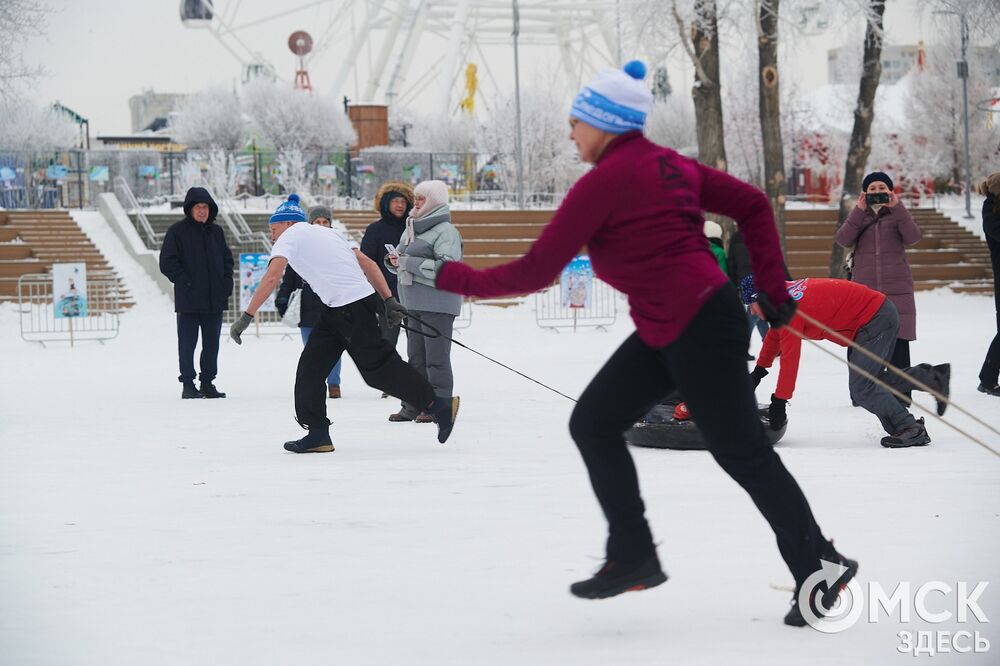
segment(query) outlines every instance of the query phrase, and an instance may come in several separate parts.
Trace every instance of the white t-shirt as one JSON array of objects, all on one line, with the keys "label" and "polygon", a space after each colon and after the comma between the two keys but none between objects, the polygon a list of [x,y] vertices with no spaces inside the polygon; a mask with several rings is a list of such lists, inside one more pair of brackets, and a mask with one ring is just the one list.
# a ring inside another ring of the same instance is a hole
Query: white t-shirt
[{"label": "white t-shirt", "polygon": [[283,257],[302,278],[328,307],[339,307],[360,300],[375,292],[361,268],[350,242],[336,230],[300,222],[288,228],[272,247],[271,257]]}]

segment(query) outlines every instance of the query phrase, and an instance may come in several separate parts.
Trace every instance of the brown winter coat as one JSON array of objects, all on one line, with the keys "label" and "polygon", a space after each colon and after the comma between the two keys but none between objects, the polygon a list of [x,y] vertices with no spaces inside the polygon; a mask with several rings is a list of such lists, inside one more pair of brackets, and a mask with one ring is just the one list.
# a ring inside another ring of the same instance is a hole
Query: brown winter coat
[{"label": "brown winter coat", "polygon": [[904,249],[915,244],[922,238],[922,232],[901,202],[892,207],[884,206],[876,214],[872,206],[865,209],[855,208],[835,236],[836,242],[847,249],[854,248],[853,280],[887,295],[899,312],[900,322],[898,338],[908,340],[916,340],[916,318],[913,279]]}]

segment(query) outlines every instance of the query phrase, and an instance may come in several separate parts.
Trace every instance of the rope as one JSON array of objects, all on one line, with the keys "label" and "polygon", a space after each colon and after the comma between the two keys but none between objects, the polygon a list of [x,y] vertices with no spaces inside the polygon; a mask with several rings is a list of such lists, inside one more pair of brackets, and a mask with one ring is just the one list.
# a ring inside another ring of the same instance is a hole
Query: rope
[{"label": "rope", "polygon": [[[797,309],[796,316],[800,316],[808,323],[822,330],[845,345],[882,365],[919,389],[928,393],[937,399],[957,409],[996,434],[1000,435],[1000,431],[988,424],[925,384],[911,377],[882,358],[801,311]],[[909,398],[877,377],[821,345],[790,326],[786,326],[787,330],[843,363],[853,370],[897,397],[911,402],[937,420],[1000,458],[1000,452],[937,414],[935,410]]]}]

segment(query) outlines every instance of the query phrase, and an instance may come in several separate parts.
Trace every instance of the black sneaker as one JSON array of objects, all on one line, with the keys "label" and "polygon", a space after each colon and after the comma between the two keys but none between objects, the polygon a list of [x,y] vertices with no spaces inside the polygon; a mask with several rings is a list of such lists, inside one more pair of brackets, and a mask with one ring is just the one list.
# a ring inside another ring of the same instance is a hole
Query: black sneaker
[{"label": "black sneaker", "polygon": [[950,397],[950,363],[933,366],[936,376],[938,386],[934,388],[947,400],[936,399],[936,411],[938,416],[943,416],[949,403],[947,399]]},{"label": "black sneaker", "polygon": [[200,386],[200,392],[204,398],[211,399],[226,398],[226,393],[218,391],[218,389],[210,382],[202,382]]},{"label": "black sneaker", "polygon": [[589,579],[573,583],[570,587],[570,592],[575,596],[587,599],[600,599],[612,597],[630,591],[640,591],[660,585],[668,579],[662,568],[655,553],[646,559],[635,562],[608,560],[594,576]]},{"label": "black sneaker", "polygon": [[182,399],[199,399],[205,397],[195,386],[192,382],[186,382],[183,384]]},{"label": "black sneaker", "polygon": [[329,432],[329,428],[313,428],[302,438],[298,440],[285,442],[284,449],[289,452],[298,453],[331,452],[335,450]]},{"label": "black sneaker", "polygon": [[881,438],[881,446],[888,448],[903,448],[915,446],[924,446],[930,443],[931,439],[927,433],[923,417],[921,417],[913,424],[902,428],[892,435]]},{"label": "black sneaker", "polygon": [[454,426],[459,408],[460,398],[457,396],[449,398],[436,397],[429,410],[434,420],[438,426],[438,439],[439,443],[445,443],[449,437]]},{"label": "black sneaker", "polygon": [[981,382],[978,386],[977,390],[982,393],[993,396],[1000,397],[1000,384],[991,387]]},{"label": "black sneaker", "polygon": [[[826,582],[822,582],[810,593],[809,604],[814,617],[825,616],[834,605],[840,593],[856,575],[858,570],[858,562],[842,555],[834,549],[832,541],[821,556],[821,560],[835,564],[844,569],[831,587]],[[784,624],[799,627],[805,626],[807,622],[801,612],[799,604],[799,596],[800,588],[796,587],[791,603],[791,607],[784,618]]]}]

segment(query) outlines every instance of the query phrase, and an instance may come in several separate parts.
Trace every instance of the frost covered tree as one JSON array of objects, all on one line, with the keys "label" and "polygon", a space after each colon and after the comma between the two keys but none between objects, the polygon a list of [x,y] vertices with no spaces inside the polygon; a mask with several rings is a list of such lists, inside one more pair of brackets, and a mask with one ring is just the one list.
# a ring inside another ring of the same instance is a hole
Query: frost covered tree
[{"label": "frost covered tree", "polygon": [[697,135],[694,114],[694,106],[690,97],[673,94],[664,99],[655,101],[652,108],[647,116],[645,132],[646,136],[655,143],[675,149],[686,154],[697,154]]},{"label": "frost covered tree", "polygon": [[[521,90],[523,168],[525,192],[530,193],[564,193],[586,169],[577,156],[575,148],[569,138],[569,128],[565,113],[553,113],[553,109],[568,109],[570,105],[570,94],[559,86],[537,84]],[[513,190],[517,171],[513,148],[516,131],[515,99],[510,95],[498,97],[492,105],[493,115],[481,130],[480,149],[498,159],[503,169],[503,181]]]},{"label": "frost covered tree", "polygon": [[42,74],[41,68],[27,65],[22,58],[23,47],[29,37],[38,35],[40,27],[44,27],[47,9],[35,0],[0,0],[0,58],[0,102],[13,102],[31,81]]},{"label": "frost covered tree", "polygon": [[19,101],[5,101],[0,107],[0,147],[6,150],[29,151],[41,152],[66,149],[77,146],[79,142],[79,128],[67,115],[51,106],[39,106],[24,100]]},{"label": "frost covered tree", "polygon": [[245,87],[243,94],[243,108],[252,120],[254,131],[264,144],[273,147],[277,153],[277,162],[282,175],[282,182],[287,192],[296,191],[308,198],[306,174],[306,151],[342,150],[356,141],[356,134],[341,106],[334,99],[297,90],[282,82],[259,79]]},{"label": "frost covered tree", "polygon": [[[208,157],[206,179],[211,189],[219,195],[228,196],[235,194],[238,180],[238,172],[235,152],[246,145],[249,135],[249,129],[236,94],[220,86],[214,86],[184,99],[171,114],[170,123],[172,136],[176,141],[192,148],[206,151]],[[187,161],[192,163],[182,167],[182,173],[191,176],[201,170],[194,167],[197,158],[190,154]],[[191,181],[188,186],[197,184]]]}]

